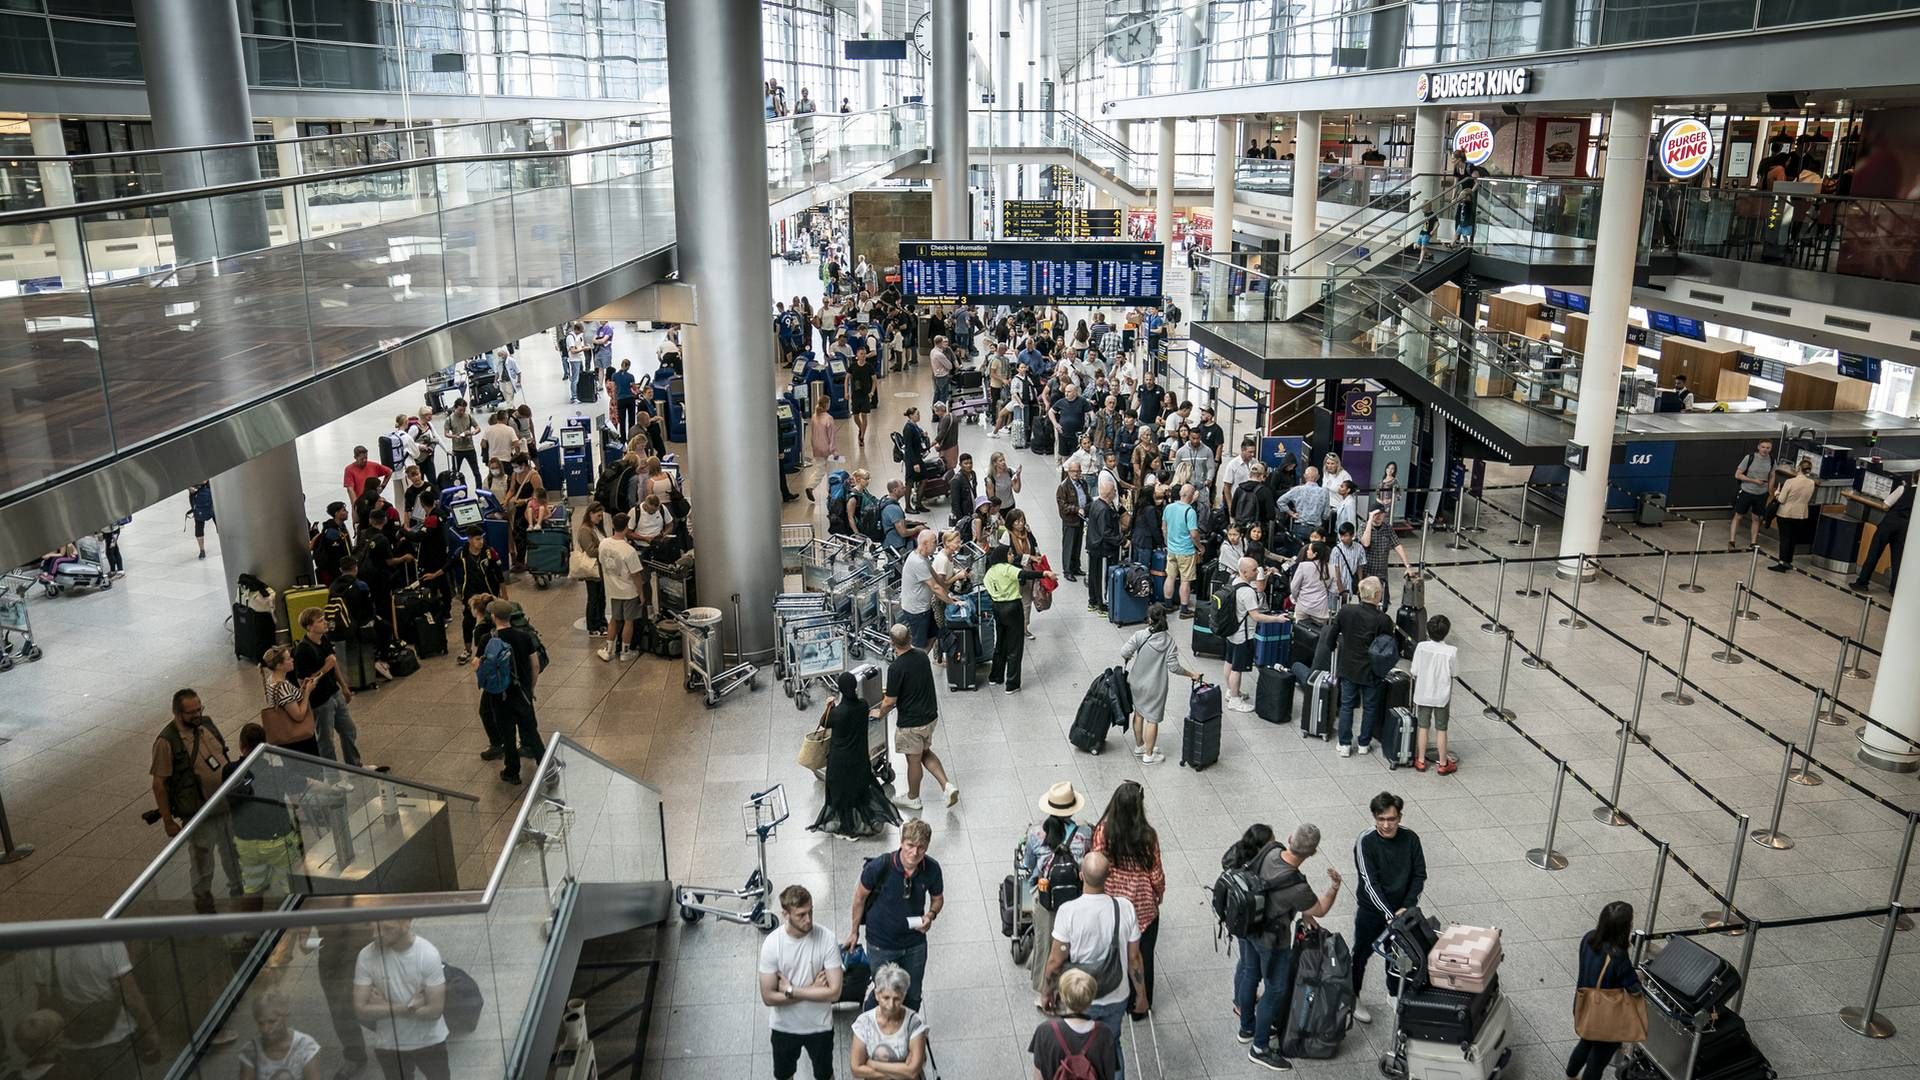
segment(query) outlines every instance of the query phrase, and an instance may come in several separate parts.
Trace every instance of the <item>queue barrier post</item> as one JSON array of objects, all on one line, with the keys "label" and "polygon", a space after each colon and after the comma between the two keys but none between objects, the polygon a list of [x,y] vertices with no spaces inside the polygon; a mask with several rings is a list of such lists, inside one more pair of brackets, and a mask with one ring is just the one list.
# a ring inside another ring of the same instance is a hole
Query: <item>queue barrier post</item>
[{"label": "queue barrier post", "polygon": [[1514,711],[1506,707],[1507,689],[1514,645],[1514,633],[1511,628],[1501,627],[1505,637],[1501,675],[1496,704],[1484,711],[1483,715],[1488,719],[1505,720],[1510,721],[1516,719]]},{"label": "queue barrier post", "polygon": [[1656,626],[1669,626],[1671,621],[1662,614],[1664,606],[1664,595],[1671,556],[1671,551],[1663,555],[1658,582],[1653,602],[1653,608],[1650,614],[1642,617],[1641,621],[1645,624]]},{"label": "queue barrier post", "polygon": [[1507,568],[1507,558],[1499,556],[1498,577],[1494,599],[1494,604],[1490,618],[1480,626],[1481,632],[1489,634],[1500,634],[1504,629],[1501,623],[1502,602],[1506,591],[1504,585]]},{"label": "queue barrier post", "polygon": [[[1916,836],[1916,828],[1920,826],[1920,813],[1909,811],[1901,850],[1890,881],[1889,904],[1897,904],[1900,900]],[[1912,929],[1913,923],[1909,916],[1902,914],[1896,918],[1895,930],[1904,931]],[[1879,926],[1886,916],[1877,915],[1868,920]]]},{"label": "queue barrier post", "polygon": [[1840,694],[1847,667],[1848,654],[1854,643],[1853,639],[1842,639],[1830,689],[1825,693],[1830,704],[1827,710],[1818,714],[1816,718],[1819,723],[1831,726],[1844,726],[1847,722],[1840,712],[1841,702]]},{"label": "queue barrier post", "polygon": [[1823,778],[1813,771],[1813,759],[1812,755],[1816,736],[1823,717],[1828,714],[1822,712],[1821,706],[1825,693],[1817,688],[1814,692],[1814,705],[1807,727],[1801,752],[1803,760],[1799,768],[1788,773],[1787,780],[1806,787],[1820,786],[1823,782]]},{"label": "queue barrier post", "polygon": [[1891,951],[1896,924],[1902,916],[1902,906],[1898,900],[1891,902],[1883,923],[1881,940],[1870,979],[1864,1007],[1843,1007],[1839,1013],[1840,1019],[1850,1029],[1863,1036],[1878,1039],[1889,1038],[1896,1033],[1895,1025],[1876,1011]]},{"label": "queue barrier post", "polygon": [[1542,603],[1535,644],[1531,655],[1522,659],[1522,665],[1537,670],[1551,670],[1551,665],[1544,655],[1544,637],[1549,616],[1549,609],[1553,598],[1551,588],[1542,592]]},{"label": "queue barrier post", "polygon": [[1747,834],[1747,828],[1750,823],[1750,815],[1743,812],[1738,818],[1722,907],[1717,911],[1710,909],[1701,913],[1703,924],[1708,927],[1728,927],[1728,933],[1738,936],[1746,933],[1746,926],[1732,929],[1732,909],[1745,846],[1739,840]]},{"label": "queue barrier post", "polygon": [[1675,689],[1661,693],[1661,699],[1668,703],[1680,706],[1688,706],[1695,703],[1695,699],[1686,692],[1686,672],[1690,651],[1691,640],[1695,626],[1695,619],[1690,615],[1685,617],[1685,625],[1679,660],[1676,669]]},{"label": "queue barrier post", "polygon": [[1871,596],[1863,596],[1860,622],[1854,639],[1855,655],[1853,662],[1844,668],[1843,674],[1849,679],[1865,679],[1872,676],[1872,671],[1862,666],[1866,646],[1873,603]]},{"label": "queue barrier post", "polygon": [[1689,580],[1676,587],[1681,591],[1689,593],[1700,593],[1706,591],[1705,586],[1698,584],[1698,574],[1704,541],[1704,531],[1707,523],[1703,520],[1698,525]]},{"label": "queue barrier post", "polygon": [[1760,617],[1759,613],[1753,610],[1751,597],[1755,588],[1757,565],[1761,552],[1759,545],[1754,543],[1751,548],[1750,564],[1744,584],[1747,596],[1740,613],[1741,618],[1748,621],[1758,621]]},{"label": "queue barrier post", "polygon": [[1724,648],[1711,654],[1711,660],[1727,665],[1737,665],[1743,663],[1744,659],[1736,649],[1734,644],[1736,631],[1739,624],[1742,594],[1746,586],[1742,583],[1736,582],[1726,644]]},{"label": "queue barrier post", "polygon": [[1656,842],[1656,857],[1645,910],[1643,929],[1637,942],[1634,960],[1637,965],[1643,960],[1647,936],[1653,932],[1660,901],[1663,893],[1664,877],[1670,853],[1670,843],[1662,840]]},{"label": "queue barrier post", "polygon": [[1540,595],[1540,590],[1536,589],[1534,585],[1535,572],[1538,565],[1538,555],[1539,525],[1534,525],[1532,533],[1531,547],[1529,555],[1527,583],[1524,588],[1515,591],[1515,595],[1530,598]]},{"label": "queue barrier post", "polygon": [[1583,553],[1578,556],[1573,595],[1568,614],[1556,621],[1561,627],[1573,630],[1588,629],[1589,623],[1581,617],[1580,606],[1582,589],[1587,569],[1587,556]]},{"label": "queue barrier post", "polygon": [[1526,855],[1527,861],[1538,868],[1547,871],[1557,871],[1565,868],[1568,864],[1566,857],[1553,848],[1568,769],[1566,761],[1559,760],[1554,791],[1543,847],[1530,850]]},{"label": "queue barrier post", "polygon": [[[1783,814],[1787,780],[1797,748],[1790,743],[1785,747],[1783,764],[1770,824],[1768,828],[1754,831],[1750,836],[1756,844],[1776,850],[1789,850],[1795,845],[1793,839],[1781,831],[1781,819]],[[1743,846],[1736,844],[1736,851]]]}]

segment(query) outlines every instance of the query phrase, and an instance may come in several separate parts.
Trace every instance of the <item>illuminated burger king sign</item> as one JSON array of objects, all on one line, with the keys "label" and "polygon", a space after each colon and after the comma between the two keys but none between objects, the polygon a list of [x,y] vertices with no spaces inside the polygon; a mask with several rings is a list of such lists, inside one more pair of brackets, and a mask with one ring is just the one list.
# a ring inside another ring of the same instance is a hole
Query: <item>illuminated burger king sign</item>
[{"label": "illuminated burger king sign", "polygon": [[1456,130],[1453,140],[1453,148],[1464,154],[1466,161],[1471,165],[1477,166],[1482,165],[1491,158],[1493,151],[1493,133],[1487,125],[1477,120],[1462,125]]},{"label": "illuminated burger king sign", "polygon": [[1688,179],[1700,173],[1709,164],[1713,149],[1711,133],[1705,124],[1694,118],[1685,118],[1670,123],[1663,129],[1658,146],[1659,164],[1666,173],[1675,179]]}]

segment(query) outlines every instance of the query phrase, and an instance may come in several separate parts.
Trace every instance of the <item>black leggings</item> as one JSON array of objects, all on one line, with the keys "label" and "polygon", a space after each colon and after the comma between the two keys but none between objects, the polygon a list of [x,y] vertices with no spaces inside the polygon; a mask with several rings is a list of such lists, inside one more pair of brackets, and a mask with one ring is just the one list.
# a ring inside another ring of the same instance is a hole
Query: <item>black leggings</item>
[{"label": "black leggings", "polygon": [[1567,1077],[1579,1077],[1583,1080],[1600,1080],[1620,1045],[1616,1042],[1600,1042],[1582,1039],[1576,1046],[1569,1059],[1564,1071]]},{"label": "black leggings", "polygon": [[617,406],[620,431],[623,440],[628,438],[635,420],[638,401],[633,398],[619,399]]},{"label": "black leggings", "polygon": [[[1142,932],[1139,942],[1142,962],[1142,973],[1144,986],[1150,1009],[1154,999],[1155,977],[1154,950],[1160,925],[1158,917]],[[1137,1014],[1134,997],[1130,992],[1128,1011]]]},{"label": "black leggings", "polygon": [[1009,601],[996,601],[993,605],[993,615],[997,624],[995,645],[989,677],[989,683],[1003,683],[1008,691],[1020,688],[1021,664],[1024,648],[1025,622],[1024,611],[1020,599]]},{"label": "black leggings", "polygon": [[379,1049],[373,1051],[385,1080],[409,1080],[416,1071],[430,1080],[449,1080],[451,1076],[446,1043],[444,1041],[422,1048],[402,1051]]},{"label": "black leggings", "polygon": [[473,448],[466,449],[455,449],[450,451],[451,460],[450,465],[453,472],[457,475],[461,464],[467,465],[471,471],[474,479],[474,488],[484,487],[484,477],[478,460],[477,453]]}]

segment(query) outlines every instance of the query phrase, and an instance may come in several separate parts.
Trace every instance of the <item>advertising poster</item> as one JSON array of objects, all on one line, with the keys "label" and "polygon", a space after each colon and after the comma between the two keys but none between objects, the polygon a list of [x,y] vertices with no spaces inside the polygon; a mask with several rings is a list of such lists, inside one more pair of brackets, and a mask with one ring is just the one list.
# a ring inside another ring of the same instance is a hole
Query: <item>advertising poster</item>
[{"label": "advertising poster", "polygon": [[1551,177],[1574,177],[1582,175],[1584,170],[1584,124],[1578,121],[1545,120],[1541,122],[1540,153],[1540,175]]},{"label": "advertising poster", "polygon": [[1367,475],[1370,488],[1377,488],[1390,463],[1395,467],[1397,491],[1395,504],[1390,514],[1392,520],[1403,520],[1406,516],[1405,500],[1418,431],[1418,409],[1411,406],[1383,406],[1376,409],[1372,437],[1371,458]]}]

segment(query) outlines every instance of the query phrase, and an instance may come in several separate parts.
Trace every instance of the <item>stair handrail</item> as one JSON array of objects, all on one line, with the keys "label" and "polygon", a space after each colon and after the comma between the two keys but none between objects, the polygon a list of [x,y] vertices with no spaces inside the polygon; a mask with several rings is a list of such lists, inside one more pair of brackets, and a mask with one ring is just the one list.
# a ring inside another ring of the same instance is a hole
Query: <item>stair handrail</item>
[{"label": "stair handrail", "polygon": [[[1418,211],[1410,206],[1393,205],[1402,197],[1409,195],[1413,186],[1425,177],[1441,181],[1434,197],[1439,198],[1442,192],[1455,188],[1450,174],[1434,173],[1410,173],[1386,191],[1375,197],[1354,212],[1322,229],[1300,248],[1287,253],[1289,268],[1298,268],[1324,257],[1328,248],[1351,242],[1350,238],[1354,232],[1375,225],[1392,214],[1404,214]],[[1296,162],[1294,185],[1296,193],[1300,180]]]}]

